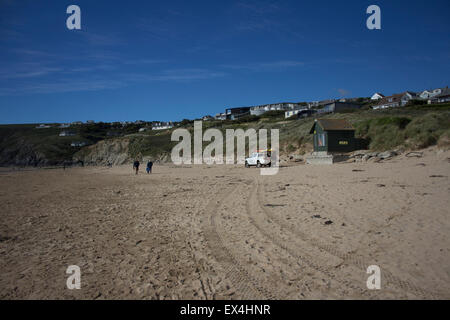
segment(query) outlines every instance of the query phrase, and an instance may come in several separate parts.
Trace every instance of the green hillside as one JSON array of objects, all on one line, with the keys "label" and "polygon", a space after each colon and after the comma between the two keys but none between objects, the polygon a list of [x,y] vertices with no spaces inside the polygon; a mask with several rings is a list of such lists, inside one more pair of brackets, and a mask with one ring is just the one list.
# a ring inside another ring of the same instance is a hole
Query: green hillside
[{"label": "green hillside", "polygon": [[[0,125],[0,165],[56,165],[71,160],[76,152],[88,152],[89,147],[70,147],[71,141],[85,142],[90,145],[102,140],[116,141],[123,139],[129,140],[128,153],[130,158],[147,156],[156,158],[164,154],[170,154],[172,148],[176,143],[171,141],[171,130],[138,132],[139,128],[144,126],[134,124],[123,127],[118,124],[95,123],[75,126],[68,129],[62,129],[55,126],[44,129],[37,129],[35,125]],[[369,148],[375,150],[385,150],[401,147],[407,149],[420,149],[433,145],[448,146],[450,142],[450,103],[439,105],[415,105],[383,110],[376,110],[367,109],[344,113],[323,115],[322,118],[336,118],[349,120],[355,126],[357,137],[366,139],[369,144]],[[303,119],[284,119],[284,112],[270,112],[259,117],[251,116],[235,121],[203,121],[203,131],[209,128],[216,128],[225,132],[226,129],[270,129],[275,128],[280,129],[280,144],[281,152],[286,154],[295,152],[303,154],[312,150],[312,136],[308,133],[314,121],[314,117]],[[178,126],[193,131],[193,121],[183,120]],[[70,130],[76,132],[76,136],[60,137],[59,133],[63,130]],[[119,136],[110,137],[111,132]],[[204,142],[204,147],[209,143]]]}]

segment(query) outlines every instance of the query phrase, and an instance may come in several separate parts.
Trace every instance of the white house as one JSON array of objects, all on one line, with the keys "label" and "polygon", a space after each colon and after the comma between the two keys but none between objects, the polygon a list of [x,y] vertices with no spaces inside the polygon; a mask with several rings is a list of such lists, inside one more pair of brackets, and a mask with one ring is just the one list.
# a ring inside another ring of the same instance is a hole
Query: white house
[{"label": "white house", "polygon": [[215,115],[215,119],[218,120],[226,120],[226,113],[219,113]]},{"label": "white house", "polygon": [[309,109],[324,106],[330,104],[336,101],[335,99],[326,99],[328,100],[316,101],[315,101],[307,103],[307,106]]},{"label": "white house", "polygon": [[203,121],[209,121],[214,119],[212,116],[208,115],[204,116],[202,118]]},{"label": "white house", "polygon": [[58,135],[62,137],[71,136],[75,136],[76,134],[75,132],[69,131],[63,131]]},{"label": "white house", "polygon": [[48,128],[51,128],[51,126],[49,125],[41,124],[36,127],[38,129]]},{"label": "white house", "polygon": [[431,90],[425,90],[419,94],[420,98],[426,100],[426,99],[430,99],[437,96],[442,94],[448,87],[446,88],[439,88]]},{"label": "white house", "polygon": [[152,130],[164,130],[173,128],[173,123],[171,122],[157,122],[159,123],[154,123],[152,126]]},{"label": "white house", "polygon": [[429,104],[434,103],[439,103],[450,102],[450,90],[447,86],[446,88],[441,89],[441,93],[432,97],[428,101]]},{"label": "white house", "polygon": [[87,143],[85,142],[72,142],[71,145],[73,147],[82,147],[87,145]]},{"label": "white house", "polygon": [[372,106],[372,109],[376,110],[378,109],[382,109],[405,106],[410,100],[415,99],[418,97],[416,93],[408,91],[400,94],[395,94],[391,96],[385,97],[379,100],[377,104]]},{"label": "white house", "polygon": [[299,113],[306,110],[310,110],[308,108],[304,107],[303,108],[299,108],[292,110],[286,111],[285,113],[285,117],[286,119],[298,114]]},{"label": "white house", "polygon": [[385,98],[385,96],[383,94],[379,93],[375,93],[371,98],[371,100],[375,101],[379,100],[383,98]]},{"label": "white house", "polygon": [[298,103],[285,102],[283,103],[279,103],[269,104],[251,107],[250,110],[250,114],[258,116],[263,114],[269,111],[277,111],[282,110],[286,111],[290,110],[294,110],[301,107],[302,106]]}]

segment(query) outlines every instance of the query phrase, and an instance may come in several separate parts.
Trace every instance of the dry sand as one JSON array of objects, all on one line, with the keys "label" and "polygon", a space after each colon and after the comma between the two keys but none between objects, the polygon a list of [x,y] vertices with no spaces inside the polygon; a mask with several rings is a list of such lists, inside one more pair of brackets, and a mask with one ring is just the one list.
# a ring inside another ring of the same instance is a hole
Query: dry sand
[{"label": "dry sand", "polygon": [[[83,168],[24,171],[20,172],[0,171],[1,220],[0,225],[0,298],[7,299],[258,299],[448,299],[450,295],[450,244],[449,153],[428,149],[423,158],[407,158],[403,156],[381,163],[336,164],[332,166],[295,166],[281,168],[277,176],[260,176],[258,168],[247,169],[236,166],[155,166],[152,176],[142,172],[136,177],[129,166],[110,168]],[[381,267],[382,289],[377,291],[368,290],[366,268],[374,264]],[[81,290],[66,289],[66,267],[77,264],[81,269]]]}]

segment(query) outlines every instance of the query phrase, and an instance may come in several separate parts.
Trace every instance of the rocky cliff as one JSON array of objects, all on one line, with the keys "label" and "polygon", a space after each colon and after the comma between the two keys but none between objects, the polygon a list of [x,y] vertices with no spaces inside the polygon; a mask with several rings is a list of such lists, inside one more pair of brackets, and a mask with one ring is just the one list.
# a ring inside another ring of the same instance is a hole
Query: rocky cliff
[{"label": "rocky cliff", "polygon": [[110,139],[101,141],[91,146],[85,147],[78,152],[74,154],[73,159],[74,162],[83,161],[87,165],[121,165],[132,161],[129,154],[129,145],[130,141],[127,139]]},{"label": "rocky cliff", "polygon": [[34,146],[23,139],[19,139],[15,144],[11,144],[0,149],[0,166],[38,166],[57,165],[58,163],[54,161],[47,158],[44,153],[37,150]]}]

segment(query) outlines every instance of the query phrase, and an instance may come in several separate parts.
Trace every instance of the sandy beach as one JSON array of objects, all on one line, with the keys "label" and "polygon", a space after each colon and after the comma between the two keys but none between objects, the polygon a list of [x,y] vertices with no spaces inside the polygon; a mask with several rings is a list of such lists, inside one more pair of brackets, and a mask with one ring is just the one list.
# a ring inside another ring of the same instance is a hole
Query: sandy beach
[{"label": "sandy beach", "polygon": [[[153,174],[134,175],[130,166],[16,171],[0,170],[0,269],[0,299],[446,299],[450,298],[450,199],[449,195],[450,153],[432,149],[425,150],[423,158],[407,158],[403,155],[381,163],[342,163],[329,166],[293,165],[282,167],[276,176],[261,176],[259,169],[240,166],[191,166],[155,165]],[[66,286],[68,265],[78,265],[81,269],[81,290],[69,290]],[[378,265],[381,270],[381,290],[368,290],[366,269],[371,265]]]}]

